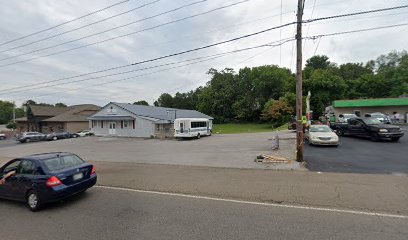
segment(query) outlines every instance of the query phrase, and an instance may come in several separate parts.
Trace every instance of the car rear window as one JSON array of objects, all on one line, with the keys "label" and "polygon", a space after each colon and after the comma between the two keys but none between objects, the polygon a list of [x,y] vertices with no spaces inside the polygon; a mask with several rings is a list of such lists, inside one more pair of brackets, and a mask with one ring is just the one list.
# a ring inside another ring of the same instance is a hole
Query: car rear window
[{"label": "car rear window", "polygon": [[67,156],[62,156],[48,159],[44,160],[44,163],[48,170],[52,172],[62,170],[64,169],[74,167],[83,164],[85,161],[78,157],[74,155],[65,155]]}]

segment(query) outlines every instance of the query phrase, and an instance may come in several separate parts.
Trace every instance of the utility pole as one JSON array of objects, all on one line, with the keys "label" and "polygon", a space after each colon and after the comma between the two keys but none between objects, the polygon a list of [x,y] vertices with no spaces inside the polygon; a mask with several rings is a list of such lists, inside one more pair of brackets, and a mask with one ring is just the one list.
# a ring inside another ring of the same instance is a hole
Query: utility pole
[{"label": "utility pole", "polygon": [[303,130],[303,126],[302,115],[303,117],[302,108],[302,23],[303,7],[304,0],[298,0],[297,20],[297,24],[296,43],[297,49],[296,72],[296,129],[296,160],[299,162],[303,162],[304,142]]}]

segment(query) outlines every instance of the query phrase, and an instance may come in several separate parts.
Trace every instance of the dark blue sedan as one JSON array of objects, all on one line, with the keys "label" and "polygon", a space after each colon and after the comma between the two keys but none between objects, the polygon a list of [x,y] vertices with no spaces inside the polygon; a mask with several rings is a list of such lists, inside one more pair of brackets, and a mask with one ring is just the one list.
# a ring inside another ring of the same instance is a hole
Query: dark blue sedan
[{"label": "dark blue sedan", "polygon": [[26,202],[30,210],[36,211],[42,208],[45,204],[61,200],[71,196],[85,191],[89,188],[96,184],[97,178],[94,166],[86,162],[75,154],[62,152],[56,153],[46,153],[28,156],[11,160],[0,168],[0,198]]}]

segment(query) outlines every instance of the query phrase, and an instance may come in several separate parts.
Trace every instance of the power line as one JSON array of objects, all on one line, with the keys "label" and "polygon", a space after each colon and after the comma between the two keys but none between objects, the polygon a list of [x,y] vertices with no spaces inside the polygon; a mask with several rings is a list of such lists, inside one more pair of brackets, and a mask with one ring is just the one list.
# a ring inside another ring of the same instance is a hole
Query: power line
[{"label": "power line", "polygon": [[345,31],[332,33],[316,35],[315,36],[304,38],[307,39],[315,39],[323,37],[339,35],[346,34],[361,32],[369,31],[374,30],[392,28],[404,26],[408,26],[408,23],[400,23],[402,24],[398,24],[383,26],[368,28],[361,29],[355,30]]},{"label": "power line", "polygon": [[[41,83],[40,84],[53,82],[58,81],[75,78],[80,76],[84,76],[102,72],[104,72],[112,70],[141,64],[155,61],[167,58],[184,54],[191,52],[200,50],[208,48],[227,43],[239,40],[245,38],[253,36],[273,30],[292,25],[296,24],[296,22],[290,22],[292,23],[288,23],[260,31],[235,38],[215,43],[201,47],[196,48],[180,52],[167,55],[147,60],[145,60],[126,65],[115,67],[89,73],[61,79],[49,81]],[[333,16],[325,17],[324,19],[333,18],[335,18],[339,16],[345,16],[343,15],[335,15],[337,16]],[[21,87],[14,87],[16,88],[11,88],[2,90],[2,91],[6,91],[15,89]],[[357,13],[352,13],[352,15],[355,15],[359,13]],[[37,84],[32,84],[31,86],[35,85],[39,85]],[[386,28],[387,26],[383,27],[380,28]],[[323,18],[318,19],[323,20]],[[372,10],[375,11],[379,11],[377,10]],[[351,14],[346,14],[349,15]]]},{"label": "power line", "polygon": [[[207,1],[208,0],[202,0],[187,4],[186,4],[176,8],[148,17],[144,18],[122,25],[89,35],[54,45],[38,49],[28,52],[0,59],[2,61],[16,58],[45,50],[51,49],[60,46],[75,42],[92,37],[121,28],[140,22],[158,17],[169,13],[174,12],[193,5]],[[86,47],[105,42],[119,38],[124,37],[141,32],[149,30],[176,22],[177,21],[172,21],[164,24],[161,24],[154,27],[143,29],[138,31],[123,35],[107,39],[89,44],[54,53],[46,55],[40,57],[45,57],[81,48]],[[250,0],[246,0],[235,4],[225,6],[221,8],[215,9],[213,11],[239,4]],[[1,65],[0,67],[11,65],[10,63],[6,65]],[[26,62],[26,60],[15,63]],[[33,59],[38,59],[38,57]],[[186,19],[181,19],[184,20]],[[177,20],[180,21],[182,20]]]},{"label": "power line", "polygon": [[372,13],[379,12],[394,10],[398,9],[407,8],[408,6],[408,5],[400,5],[402,6],[398,6],[387,8],[377,9],[373,10],[363,11],[346,14],[337,15],[331,16],[322,17],[313,19],[303,20],[302,23],[308,23],[318,21],[331,19],[345,17]]},{"label": "power line", "polygon": [[[120,79],[110,81],[91,85],[92,86],[100,86],[112,83],[121,82],[119,81],[124,81],[145,76],[151,75],[153,74],[171,70],[174,69],[191,65],[211,60],[226,56],[228,53],[233,52],[239,52],[257,48],[264,47],[274,47],[279,46],[279,44],[271,45],[274,43],[268,43],[270,44],[265,44],[253,47],[236,50],[225,53],[217,54],[213,55],[213,57],[208,58],[208,56],[204,57],[205,59],[177,66],[171,67],[148,73]],[[56,92],[52,93],[44,94],[36,96],[34,97],[39,97],[53,95],[57,94],[60,92]],[[64,89],[65,93],[67,91],[71,91],[83,89],[83,87],[79,87],[81,88],[69,89]],[[186,61],[175,62],[177,63],[171,63],[174,64],[188,61],[190,60],[184,60]],[[15,100],[22,100],[27,98],[25,97],[23,98],[19,98]],[[284,41],[286,42],[282,42],[282,45],[283,44],[288,41]]]},{"label": "power line", "polygon": [[7,49],[0,51],[0,53],[7,52],[13,50],[31,45],[37,43],[50,39],[67,34],[93,25],[100,23],[131,12],[153,4],[158,2],[162,0],[156,0],[151,2],[150,2],[120,13],[114,15],[97,21],[78,27],[67,31],[56,34],[37,40],[27,43],[20,45]]},{"label": "power line", "polygon": [[[43,84],[29,85],[31,86],[35,86],[34,88],[28,89],[20,89],[12,91],[8,91],[5,93],[0,93],[0,95],[16,93],[21,92],[31,91],[32,90],[46,88],[63,85],[81,82],[97,79],[114,76],[121,75],[133,72],[141,71],[166,66],[177,64],[185,62],[188,62],[205,58],[221,56],[223,56],[239,52],[246,51],[259,48],[268,47],[272,47],[279,46],[291,40],[293,40],[293,38],[289,39],[285,39],[285,41],[277,43],[278,42],[273,42],[252,47],[249,47],[230,51],[211,55],[207,56],[194,58],[186,60],[169,63],[152,66],[139,69],[137,69],[110,74],[94,77],[82,79],[77,80],[68,82],[53,84],[52,85],[38,86],[39,85],[45,85]],[[51,83],[50,80],[49,83]]]},{"label": "power line", "polygon": [[2,43],[0,45],[1,46],[14,42],[20,40],[27,38],[31,36],[51,30],[67,24],[81,19],[92,15],[108,9],[124,3],[129,1],[130,0],[126,0],[108,6],[106,7],[95,11],[76,18],[70,20],[51,27],[41,30],[37,31],[27,35],[10,40]]}]

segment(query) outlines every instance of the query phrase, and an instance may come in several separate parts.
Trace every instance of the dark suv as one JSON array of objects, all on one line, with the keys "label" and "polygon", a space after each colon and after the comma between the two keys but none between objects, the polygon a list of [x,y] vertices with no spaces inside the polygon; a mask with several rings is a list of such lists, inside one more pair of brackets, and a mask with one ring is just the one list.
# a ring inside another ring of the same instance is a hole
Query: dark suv
[{"label": "dark suv", "polygon": [[40,141],[45,139],[46,135],[38,132],[24,132],[17,137],[17,141],[22,142],[20,143],[25,143],[33,141]]}]

